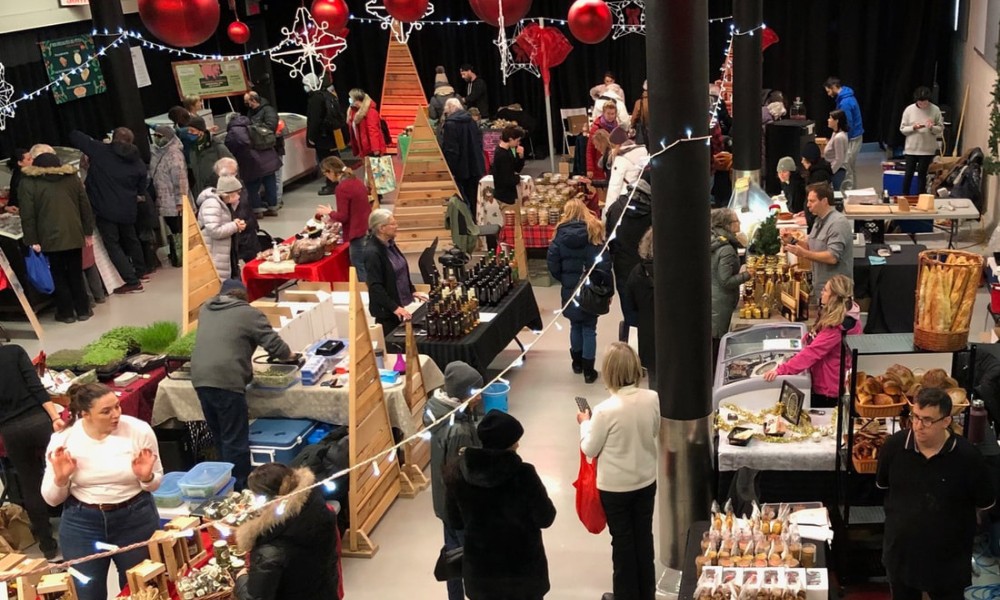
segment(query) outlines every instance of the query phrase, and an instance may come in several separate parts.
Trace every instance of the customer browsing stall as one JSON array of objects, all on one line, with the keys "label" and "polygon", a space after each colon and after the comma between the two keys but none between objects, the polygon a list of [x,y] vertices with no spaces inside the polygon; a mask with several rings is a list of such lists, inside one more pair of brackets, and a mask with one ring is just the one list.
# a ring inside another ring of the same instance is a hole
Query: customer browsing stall
[{"label": "customer browsing stall", "polygon": [[416,299],[426,301],[426,295],[416,292],[410,277],[409,268],[406,258],[395,243],[398,225],[391,211],[384,209],[379,209],[372,212],[369,218],[369,234],[366,241],[365,258],[365,266],[369,296],[369,311],[377,323],[381,324],[386,335],[404,321],[410,320],[412,316],[406,307]]},{"label": "customer browsing stall", "polygon": [[368,196],[368,191],[363,182],[355,176],[353,170],[346,166],[340,158],[330,156],[321,161],[320,169],[336,196],[336,211],[328,205],[317,206],[317,213],[343,225],[343,238],[350,243],[349,252],[351,265],[356,268],[359,282],[367,281],[364,259],[364,251],[368,220],[371,214],[371,206]]},{"label": "customer browsing stall", "polygon": [[798,242],[787,234],[783,234],[784,250],[798,257],[812,261],[812,294],[811,303],[815,305],[827,281],[839,274],[853,280],[853,227],[846,217],[833,206],[834,200],[833,189],[826,183],[808,186],[807,208],[816,218],[806,242]]},{"label": "customer browsing stall", "polygon": [[[63,557],[68,560],[91,555],[97,550],[95,543],[100,542],[121,547],[148,540],[159,526],[159,517],[151,493],[159,487],[164,472],[157,453],[157,441],[151,427],[141,420],[122,414],[119,400],[111,389],[101,384],[73,385],[69,391],[72,426],[52,435],[46,454],[47,466],[41,489],[45,501],[52,506],[63,505],[59,534]],[[74,568],[91,580],[76,589],[80,600],[107,600],[107,572],[112,560],[115,564],[120,586],[125,587],[125,572],[149,557],[147,547],[142,547],[107,558],[92,560],[78,564]]]},{"label": "customer browsing stall", "polygon": [[292,359],[293,355],[289,347],[272,327],[263,313],[249,304],[246,289],[240,281],[230,279],[223,282],[219,295],[209,300],[200,310],[196,338],[191,363],[191,378],[208,426],[212,434],[222,460],[233,463],[237,490],[244,489],[250,472],[249,419],[246,390],[252,379],[252,358],[258,346],[264,349],[272,359]]}]

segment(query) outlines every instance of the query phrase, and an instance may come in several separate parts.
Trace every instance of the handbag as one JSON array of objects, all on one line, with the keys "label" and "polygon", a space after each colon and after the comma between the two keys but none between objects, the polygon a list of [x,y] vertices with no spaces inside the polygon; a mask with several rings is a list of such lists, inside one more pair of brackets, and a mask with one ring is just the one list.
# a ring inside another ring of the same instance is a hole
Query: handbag
[{"label": "handbag", "polygon": [[451,549],[442,548],[434,568],[434,576],[437,581],[444,582],[449,580],[462,578],[464,551],[462,547]]},{"label": "handbag", "polygon": [[393,164],[391,156],[385,155],[380,156],[373,156],[367,157],[369,166],[374,182],[374,186],[378,194],[388,194],[396,189],[396,178]]},{"label": "handbag", "polygon": [[595,534],[601,533],[605,528],[607,521],[596,483],[597,457],[590,463],[581,449],[580,456],[580,466],[577,479],[573,484],[576,489],[576,510],[579,518],[589,532]]},{"label": "handbag", "polygon": [[25,260],[26,270],[28,279],[32,285],[38,291],[44,294],[52,294],[55,288],[48,259],[41,253],[29,248],[29,253]]},{"label": "handbag", "polygon": [[277,141],[277,137],[274,131],[265,126],[255,124],[251,124],[248,128],[251,145],[254,149],[263,150],[274,148]]},{"label": "handbag", "polygon": [[581,311],[595,315],[603,315],[609,313],[614,289],[611,276],[603,271],[595,270],[591,273],[589,283],[585,282],[581,288],[579,302]]}]

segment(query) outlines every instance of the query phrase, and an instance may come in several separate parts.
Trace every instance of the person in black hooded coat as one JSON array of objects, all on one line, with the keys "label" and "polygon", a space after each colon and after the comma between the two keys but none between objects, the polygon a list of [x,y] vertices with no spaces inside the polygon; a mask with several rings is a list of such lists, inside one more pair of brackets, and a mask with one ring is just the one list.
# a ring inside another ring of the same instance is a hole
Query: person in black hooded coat
[{"label": "person in black hooded coat", "polygon": [[547,563],[541,530],[550,527],[555,520],[556,510],[533,465],[524,462],[516,452],[524,428],[514,417],[494,409],[486,415],[476,428],[482,448],[465,447],[445,475],[447,491],[446,506],[449,524],[465,531],[463,563],[463,579],[466,595],[472,600],[541,600],[550,588]]},{"label": "person in black hooded coat", "polygon": [[627,297],[622,295],[622,301],[630,302],[630,308],[637,316],[638,350],[641,364],[647,371],[650,390],[656,387],[655,359],[655,315],[653,259],[652,228],[650,227],[643,236],[639,245],[640,263],[634,266],[626,281]]},{"label": "person in black hooded coat", "polygon": [[[237,600],[336,600],[338,596],[339,575],[338,570],[336,515],[326,506],[319,488],[288,497],[280,515],[275,507],[267,508],[258,516],[240,526],[236,533],[238,549],[249,552],[249,568],[237,575],[235,589]],[[269,499],[307,488],[315,483],[315,475],[307,468],[292,469],[279,463],[267,463],[255,469],[249,476],[248,485],[250,490]]]},{"label": "person in black hooded coat", "polygon": [[477,214],[477,198],[479,181],[485,172],[485,161],[482,142],[482,135],[477,124],[457,99],[450,99],[445,102],[444,110],[445,118],[441,127],[442,137],[442,150],[446,161],[460,191],[473,216]]},{"label": "person in black hooded coat", "polygon": [[[634,267],[640,263],[639,247],[641,238],[652,225],[650,176],[648,170],[635,184],[635,191],[629,206],[629,197],[632,193],[630,185],[628,192],[622,195],[607,209],[606,224],[607,237],[611,240],[608,247],[611,254],[616,287],[619,296],[623,319],[619,327],[619,341],[628,341],[628,327],[638,326],[639,315],[632,309],[633,303],[628,297],[629,293],[627,282]],[[611,236],[617,225],[617,231],[613,239]],[[631,207],[626,211],[626,205]]]}]

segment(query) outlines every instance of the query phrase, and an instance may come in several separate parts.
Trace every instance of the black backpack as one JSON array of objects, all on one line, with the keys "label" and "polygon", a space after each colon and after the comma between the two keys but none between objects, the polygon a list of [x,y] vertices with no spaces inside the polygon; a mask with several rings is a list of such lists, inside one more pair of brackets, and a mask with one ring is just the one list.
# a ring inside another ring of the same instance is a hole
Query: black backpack
[{"label": "black backpack", "polygon": [[325,103],[325,110],[323,122],[324,129],[332,134],[333,131],[339,130],[345,126],[345,116],[337,97],[331,93],[327,92],[323,92],[323,96]]}]

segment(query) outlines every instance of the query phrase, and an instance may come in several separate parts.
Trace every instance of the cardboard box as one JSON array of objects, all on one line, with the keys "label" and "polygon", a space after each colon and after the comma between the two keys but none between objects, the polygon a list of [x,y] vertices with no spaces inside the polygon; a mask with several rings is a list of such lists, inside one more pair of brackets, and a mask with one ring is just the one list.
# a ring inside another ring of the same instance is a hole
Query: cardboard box
[{"label": "cardboard box", "polygon": [[570,176],[572,165],[569,161],[561,160],[558,165],[559,174],[566,177]]},{"label": "cardboard box", "polygon": [[590,119],[588,115],[572,115],[567,118],[567,120],[569,127],[568,131],[573,135],[577,135],[589,132]]}]

